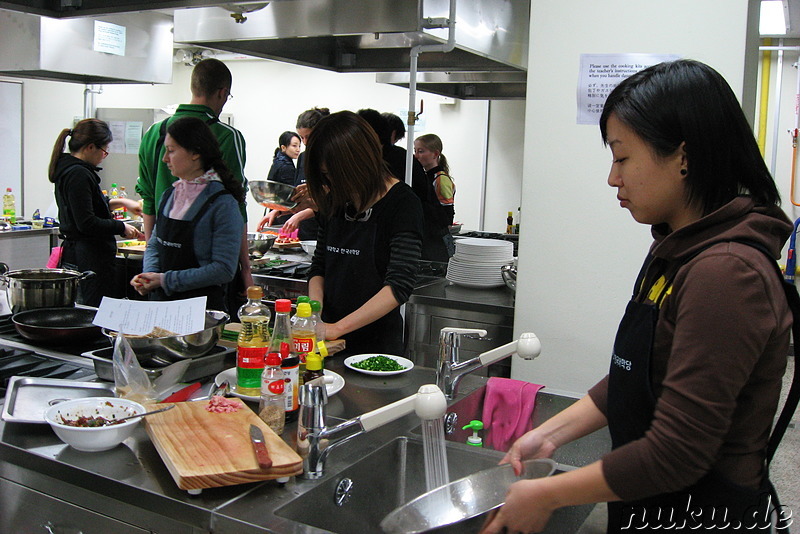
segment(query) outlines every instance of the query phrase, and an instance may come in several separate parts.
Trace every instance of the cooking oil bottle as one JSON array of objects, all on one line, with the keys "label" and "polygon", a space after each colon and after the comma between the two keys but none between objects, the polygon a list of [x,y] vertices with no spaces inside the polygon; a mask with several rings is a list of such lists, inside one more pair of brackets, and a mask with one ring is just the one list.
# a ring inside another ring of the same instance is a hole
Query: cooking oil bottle
[{"label": "cooking oil bottle", "polygon": [[16,224],[16,219],[15,198],[12,191],[12,187],[8,187],[5,194],[3,196],[3,217],[12,225]]},{"label": "cooking oil bottle", "polygon": [[243,395],[254,396],[261,396],[261,378],[265,365],[265,360],[270,341],[269,324],[271,313],[268,307],[262,302],[263,292],[262,287],[253,285],[247,288],[247,296],[248,300],[239,310],[238,314],[241,325],[241,330],[238,337],[237,348],[237,391]]}]

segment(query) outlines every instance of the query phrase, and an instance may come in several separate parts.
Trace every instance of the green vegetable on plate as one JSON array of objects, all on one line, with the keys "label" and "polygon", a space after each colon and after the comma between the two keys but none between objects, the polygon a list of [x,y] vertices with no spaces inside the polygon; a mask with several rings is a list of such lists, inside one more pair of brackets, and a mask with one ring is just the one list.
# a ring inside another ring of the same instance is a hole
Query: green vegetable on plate
[{"label": "green vegetable on plate", "polygon": [[401,365],[393,359],[381,355],[373,356],[352,364],[353,367],[364,370],[381,372],[400,371],[406,369],[406,367]]}]

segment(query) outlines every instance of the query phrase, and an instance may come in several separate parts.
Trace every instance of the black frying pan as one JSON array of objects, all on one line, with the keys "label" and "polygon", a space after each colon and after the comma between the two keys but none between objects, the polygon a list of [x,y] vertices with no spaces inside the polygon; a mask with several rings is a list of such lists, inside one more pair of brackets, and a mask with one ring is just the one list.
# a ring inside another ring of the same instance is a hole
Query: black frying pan
[{"label": "black frying pan", "polygon": [[101,336],[101,328],[92,324],[97,310],[86,308],[63,308],[42,308],[23,311],[13,315],[12,320],[17,331],[25,338],[32,341],[50,343],[57,343],[73,341],[82,341]]}]

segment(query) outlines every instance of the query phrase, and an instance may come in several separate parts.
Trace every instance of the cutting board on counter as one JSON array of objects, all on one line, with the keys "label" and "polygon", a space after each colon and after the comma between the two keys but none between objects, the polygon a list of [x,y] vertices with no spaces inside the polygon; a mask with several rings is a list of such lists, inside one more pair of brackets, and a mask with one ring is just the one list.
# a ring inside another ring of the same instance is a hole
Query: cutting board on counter
[{"label": "cutting board on counter", "polygon": [[[268,480],[296,475],[302,472],[302,458],[278,436],[246,405],[239,399],[230,399],[240,403],[240,409],[232,413],[213,413],[206,410],[209,401],[175,403],[175,408],[145,419],[146,430],[180,490],[195,490]],[[248,434],[252,423],[263,431],[267,449],[273,463],[269,469],[260,469]],[[153,409],[166,406],[165,402],[147,407]]]}]

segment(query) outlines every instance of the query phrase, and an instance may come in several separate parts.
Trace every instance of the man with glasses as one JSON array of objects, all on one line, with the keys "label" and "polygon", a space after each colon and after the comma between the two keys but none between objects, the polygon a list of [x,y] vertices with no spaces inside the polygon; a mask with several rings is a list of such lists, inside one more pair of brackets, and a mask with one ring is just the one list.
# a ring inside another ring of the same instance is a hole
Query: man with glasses
[{"label": "man with glasses", "polygon": [[[151,126],[144,135],[139,150],[139,177],[135,190],[143,200],[144,231],[148,242],[151,236],[161,195],[177,178],[172,175],[163,160],[167,125],[177,118],[190,116],[200,118],[207,123],[218,140],[224,161],[236,178],[241,181],[246,191],[247,181],[244,175],[245,157],[245,139],[238,130],[218,119],[224,106],[231,98],[232,74],[223,62],[213,58],[200,61],[193,69],[191,79],[192,98],[189,104],[180,104],[173,116]],[[244,201],[240,206],[241,214],[245,222],[240,251],[240,273],[228,289],[228,311],[234,313],[238,310],[237,302],[244,302],[244,290],[252,284],[246,235],[247,216]]]}]

